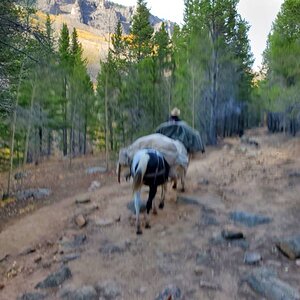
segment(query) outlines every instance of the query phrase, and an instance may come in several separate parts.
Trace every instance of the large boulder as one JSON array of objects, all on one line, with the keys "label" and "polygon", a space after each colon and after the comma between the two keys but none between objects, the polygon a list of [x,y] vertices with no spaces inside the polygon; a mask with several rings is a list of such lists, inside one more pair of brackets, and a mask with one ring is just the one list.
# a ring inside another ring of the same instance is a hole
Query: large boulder
[{"label": "large boulder", "polygon": [[277,246],[280,250],[282,252],[291,259],[296,260],[294,259],[300,258],[300,235],[297,235],[286,238],[284,238],[280,240],[277,242]]},{"label": "large boulder", "polygon": [[260,268],[253,270],[250,274],[245,277],[245,280],[252,289],[262,297],[271,300],[300,300],[300,296],[299,292],[288,284],[280,280],[277,276],[275,272],[270,269],[264,268]]},{"label": "large boulder", "polygon": [[234,221],[235,222],[240,223],[247,226],[248,227],[253,227],[258,225],[270,223],[272,221],[271,218],[268,217],[260,214],[255,214],[247,212],[241,211],[235,211],[230,213],[230,219]]},{"label": "large boulder", "polygon": [[51,274],[42,281],[37,284],[35,288],[50,288],[57,287],[63,283],[66,280],[72,277],[71,270],[67,267],[63,267],[56,272],[52,274]]}]

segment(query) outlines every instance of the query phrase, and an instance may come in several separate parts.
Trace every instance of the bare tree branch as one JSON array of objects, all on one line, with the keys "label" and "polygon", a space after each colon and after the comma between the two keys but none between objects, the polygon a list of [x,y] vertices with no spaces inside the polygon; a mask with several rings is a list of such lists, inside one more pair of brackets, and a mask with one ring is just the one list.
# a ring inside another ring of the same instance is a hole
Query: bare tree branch
[{"label": "bare tree branch", "polygon": [[34,58],[33,57],[22,50],[18,49],[15,47],[9,44],[4,42],[1,40],[0,39],[0,43],[11,48],[20,53],[24,54],[24,55],[37,63],[39,63],[39,61]]},{"label": "bare tree branch", "polygon": [[28,26],[24,26],[24,25],[20,23],[7,18],[0,15],[0,20],[8,22],[8,24],[6,24],[3,22],[1,22],[2,27],[2,31],[5,25],[8,27],[14,28],[22,32],[26,32],[32,34],[38,42],[44,46],[45,44],[45,40],[41,34],[40,35],[38,31],[32,29],[32,27]]}]

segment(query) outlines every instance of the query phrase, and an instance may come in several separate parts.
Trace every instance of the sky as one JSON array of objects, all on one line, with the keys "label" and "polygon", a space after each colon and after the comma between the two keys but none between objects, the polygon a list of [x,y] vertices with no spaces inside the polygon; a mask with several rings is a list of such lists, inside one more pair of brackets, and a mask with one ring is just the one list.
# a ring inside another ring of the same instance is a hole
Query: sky
[{"label": "sky", "polygon": [[[240,0],[238,7],[238,11],[242,17],[248,22],[251,27],[249,31],[249,38],[252,52],[254,55],[255,61],[253,67],[256,72],[261,65],[262,59],[262,54],[266,46],[267,37],[272,27],[272,23],[276,17],[284,0]],[[179,24],[183,23],[184,0],[146,0],[147,6],[150,10],[151,14],[158,16],[160,18],[173,21]],[[129,6],[134,6],[138,2],[135,0],[111,0],[113,2]]]}]

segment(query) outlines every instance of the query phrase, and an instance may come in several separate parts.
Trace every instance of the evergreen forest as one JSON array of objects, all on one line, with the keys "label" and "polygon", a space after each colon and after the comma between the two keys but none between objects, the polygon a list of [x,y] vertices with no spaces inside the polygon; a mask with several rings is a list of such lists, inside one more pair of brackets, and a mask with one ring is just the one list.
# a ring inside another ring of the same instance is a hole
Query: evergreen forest
[{"label": "evergreen forest", "polygon": [[59,33],[55,34],[49,14],[44,25],[33,21],[36,12],[34,0],[0,0],[0,169],[11,172],[15,168],[30,163],[37,163],[42,159],[57,155],[68,158],[71,162],[74,157],[106,150],[107,155],[111,155],[141,136],[154,132],[158,125],[167,120],[171,109],[176,106],[181,110],[181,117],[192,127],[199,131],[206,144],[216,145],[219,139],[228,136],[241,136],[246,128],[268,125],[272,131],[285,131],[289,134],[295,135],[300,126],[300,0],[285,0],[274,22],[268,38],[261,70],[255,73],[252,68],[254,60],[248,37],[249,25],[237,11],[238,0],[185,0],[184,21],[182,26],[175,25],[171,37],[164,24],[155,32],[149,21],[150,12],[146,0],[137,0],[137,8],[133,18],[129,35],[123,35],[121,23],[108,34],[109,48],[107,58],[99,62],[100,70],[95,83],[91,80],[76,29],[63,25]]}]

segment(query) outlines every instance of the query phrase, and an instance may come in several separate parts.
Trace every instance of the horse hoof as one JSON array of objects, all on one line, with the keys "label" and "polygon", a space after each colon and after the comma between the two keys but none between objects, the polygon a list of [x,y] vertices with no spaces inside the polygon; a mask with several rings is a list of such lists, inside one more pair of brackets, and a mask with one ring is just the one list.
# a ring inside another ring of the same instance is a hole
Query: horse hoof
[{"label": "horse hoof", "polygon": [[177,185],[174,185],[173,184],[172,189],[176,190],[177,189]]},{"label": "horse hoof", "polygon": [[145,226],[146,229],[150,229],[151,227],[151,226],[148,222]]},{"label": "horse hoof", "polygon": [[159,209],[163,209],[164,207],[164,203],[160,203],[159,205]]},{"label": "horse hoof", "polygon": [[136,233],[137,235],[141,235],[142,234],[142,230],[140,229],[138,229]]},{"label": "horse hoof", "polygon": [[185,188],[181,188],[181,192],[185,192]]},{"label": "horse hoof", "polygon": [[156,209],[153,209],[153,214],[156,215],[158,214]]}]

